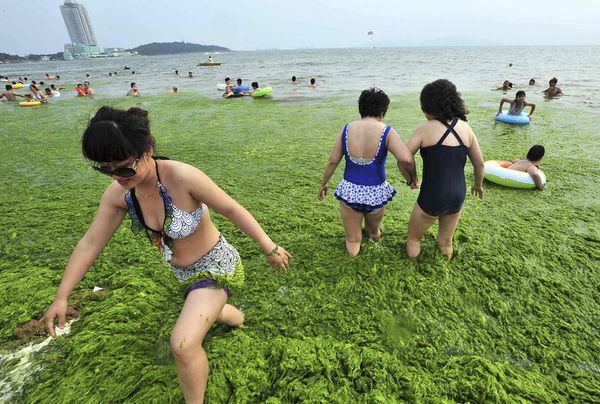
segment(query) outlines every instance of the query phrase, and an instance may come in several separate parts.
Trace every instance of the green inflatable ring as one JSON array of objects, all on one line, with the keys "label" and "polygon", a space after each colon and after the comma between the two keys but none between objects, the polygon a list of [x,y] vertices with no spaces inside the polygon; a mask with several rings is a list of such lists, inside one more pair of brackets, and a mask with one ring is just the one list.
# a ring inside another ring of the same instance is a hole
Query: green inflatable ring
[{"label": "green inflatable ring", "polygon": [[251,94],[253,98],[254,97],[262,97],[272,92],[272,88],[270,87],[266,87],[255,91]]}]

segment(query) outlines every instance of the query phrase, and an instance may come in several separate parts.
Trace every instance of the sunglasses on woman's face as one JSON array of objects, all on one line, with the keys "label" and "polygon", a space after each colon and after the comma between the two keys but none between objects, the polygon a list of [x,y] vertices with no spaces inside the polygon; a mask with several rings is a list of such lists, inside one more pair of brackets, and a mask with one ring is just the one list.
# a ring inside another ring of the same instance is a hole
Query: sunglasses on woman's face
[{"label": "sunglasses on woman's face", "polygon": [[115,176],[119,177],[126,178],[132,177],[136,175],[136,171],[139,160],[140,159],[136,159],[130,167],[119,167],[111,171],[104,166],[92,166],[93,169],[109,176]]}]

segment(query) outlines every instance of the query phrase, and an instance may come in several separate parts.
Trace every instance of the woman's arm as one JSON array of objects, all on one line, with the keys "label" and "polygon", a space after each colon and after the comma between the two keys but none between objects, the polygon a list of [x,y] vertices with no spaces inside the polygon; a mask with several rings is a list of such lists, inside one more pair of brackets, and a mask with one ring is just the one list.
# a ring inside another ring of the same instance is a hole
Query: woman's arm
[{"label": "woman's arm", "polygon": [[340,134],[336,139],[334,143],[333,149],[329,157],[326,165],[324,171],[323,177],[318,195],[319,201],[323,200],[326,195],[328,188],[328,183],[331,177],[335,171],[341,160],[343,156],[342,147],[342,135]]},{"label": "woman's arm", "polygon": [[469,147],[468,154],[470,160],[474,168],[474,177],[475,175],[474,183],[471,189],[472,194],[479,196],[480,199],[483,199],[484,195],[483,185],[484,171],[484,159],[479,145],[475,134],[471,131],[472,138],[471,143]]},{"label": "woman's arm", "polygon": [[525,102],[525,106],[527,106],[531,107],[530,114],[529,112],[529,117],[531,117],[531,116],[535,110],[536,106],[536,104],[534,103],[529,103]]},{"label": "woman's arm", "polygon": [[397,161],[397,165],[407,184],[414,188],[418,188],[418,179],[415,161],[413,156],[414,154],[402,141],[398,133],[393,129],[391,129],[387,139],[388,141],[388,149],[395,157]]},{"label": "woman's arm", "polygon": [[46,326],[51,336],[55,338],[54,319],[58,316],[58,324],[61,329],[64,325],[68,298],[71,292],[81,280],[122,222],[126,212],[122,198],[122,192],[115,186],[111,185],[105,192],[100,203],[99,209],[93,222],[85,234],[77,244],[71,255],[53,303],[49,308],[45,316]]},{"label": "woman's arm", "polygon": [[498,111],[496,115],[497,116],[501,114],[502,113],[502,109],[503,105],[505,102],[509,103],[511,107],[514,101],[506,98],[502,98],[504,99],[501,99]]},{"label": "woman's arm", "polygon": [[195,200],[203,202],[210,208],[221,215],[227,218],[257,243],[265,254],[269,263],[274,267],[281,268],[287,272],[289,265],[288,261],[291,256],[284,248],[274,243],[251,214],[247,210],[231,197],[216,184],[205,174],[199,170],[191,166],[187,166],[185,177],[185,183],[189,185],[190,193]]}]

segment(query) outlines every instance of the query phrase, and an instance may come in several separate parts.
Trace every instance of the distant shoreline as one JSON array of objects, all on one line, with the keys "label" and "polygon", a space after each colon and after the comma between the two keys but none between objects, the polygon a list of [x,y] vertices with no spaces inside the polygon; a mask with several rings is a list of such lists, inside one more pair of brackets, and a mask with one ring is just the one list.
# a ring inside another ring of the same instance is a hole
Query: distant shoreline
[{"label": "distant shoreline", "polygon": [[[137,55],[148,56],[181,54],[209,52],[234,52],[226,47],[215,45],[205,45],[182,42],[153,42],[125,50]],[[50,54],[31,54],[24,56],[14,55],[0,52],[0,64],[22,63],[48,61],[61,61],[63,56],[62,52]],[[43,60],[46,56],[49,60]]]},{"label": "distant shoreline", "polygon": [[[328,50],[359,49],[373,49],[371,45],[366,45],[346,47],[328,47],[324,48],[306,47],[284,48],[268,48],[246,49],[236,50],[214,45],[198,45],[210,47],[206,49],[187,50],[152,54],[142,54],[143,56],[170,55],[194,53],[217,52],[274,52],[297,51]],[[502,49],[527,47],[546,48],[589,48],[600,47],[600,44],[593,44],[553,45],[530,45],[526,44],[512,45],[494,44],[496,45],[478,45],[474,44],[456,45],[441,44],[437,45],[433,44],[405,44],[401,45],[376,45],[374,49],[414,48],[495,48]],[[40,56],[51,56],[50,61],[62,61],[62,59],[52,59],[58,55],[62,56],[62,52],[42,54],[31,54],[24,56],[9,54],[0,52],[0,64],[26,63],[29,62],[40,62]],[[135,50],[136,48],[127,50]]]}]

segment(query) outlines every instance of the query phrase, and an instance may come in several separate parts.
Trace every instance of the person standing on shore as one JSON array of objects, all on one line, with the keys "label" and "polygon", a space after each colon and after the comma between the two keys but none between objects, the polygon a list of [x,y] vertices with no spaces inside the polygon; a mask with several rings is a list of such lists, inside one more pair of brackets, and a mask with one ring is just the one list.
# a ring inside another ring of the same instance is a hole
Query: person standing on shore
[{"label": "person standing on shore", "polygon": [[388,108],[390,100],[384,92],[377,88],[371,88],[362,92],[357,103],[361,120],[346,124],[334,142],[333,149],[326,164],[320,188],[317,197],[321,202],[327,194],[329,181],[344,156],[346,164],[343,178],[337,187],[334,195],[340,202],[340,210],[345,232],[345,244],[349,255],[354,256],[358,255],[362,240],[362,228],[364,220],[367,235],[373,240],[379,240],[383,234],[380,227],[385,211],[385,207],[397,192],[386,180],[385,164],[388,150],[393,154],[397,161],[398,168],[411,188],[418,188],[418,182],[414,158],[395,130],[382,122]]},{"label": "person standing on shore", "polygon": [[154,156],[155,140],[151,133],[147,111],[137,108],[122,110],[103,106],[90,121],[82,137],[82,152],[95,170],[114,179],[104,192],[94,221],[78,243],[71,255],[55,298],[45,314],[45,324],[51,337],[56,337],[54,322],[57,318],[59,329],[64,327],[68,296],[81,280],[122,223],[126,215],[130,215],[133,231],[145,233],[168,264],[180,286],[185,302],[172,332],[170,342],[178,373],[179,384],[187,403],[198,403],[203,401],[209,371],[207,356],[202,346],[207,333],[215,322],[236,328],[245,322],[243,313],[227,302],[232,289],[243,285],[244,269],[238,252],[225,238],[214,225],[211,216],[211,209],[226,217],[258,244],[271,267],[287,272],[291,255],[282,247],[272,241],[252,215],[200,170],[182,162],[160,159]]},{"label": "person standing on shore", "polygon": [[470,191],[483,200],[484,192],[483,188],[484,160],[476,137],[467,122],[465,105],[454,84],[442,78],[426,85],[420,95],[421,108],[428,122],[418,127],[406,143],[413,156],[419,149],[423,160],[423,169],[421,189],[409,221],[406,248],[409,258],[416,258],[421,252],[420,242],[422,237],[436,220],[439,224],[437,246],[447,259],[452,258],[453,250],[452,241],[454,232],[459,221],[466,192],[466,185],[464,167],[468,156],[474,168],[475,181]]}]

